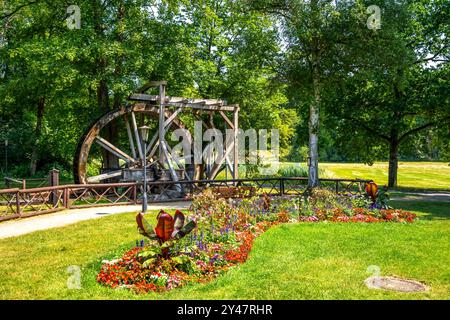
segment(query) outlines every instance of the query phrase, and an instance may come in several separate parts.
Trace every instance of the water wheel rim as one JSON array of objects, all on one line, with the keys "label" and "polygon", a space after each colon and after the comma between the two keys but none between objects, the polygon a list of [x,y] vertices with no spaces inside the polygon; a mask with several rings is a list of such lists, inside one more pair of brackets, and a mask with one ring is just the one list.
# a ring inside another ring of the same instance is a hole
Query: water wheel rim
[{"label": "water wheel rim", "polygon": [[[73,168],[74,183],[79,184],[88,184],[87,168],[90,150],[96,139],[100,134],[101,130],[113,121],[120,118],[133,113],[144,113],[156,118],[159,114],[159,108],[153,105],[142,103],[137,103],[112,110],[104,114],[95,120],[86,130],[79,141],[75,154]],[[186,127],[182,121],[177,116],[172,121],[170,125],[170,129],[182,129]],[[167,119],[172,116],[174,112],[166,108],[165,113],[165,118]]]}]

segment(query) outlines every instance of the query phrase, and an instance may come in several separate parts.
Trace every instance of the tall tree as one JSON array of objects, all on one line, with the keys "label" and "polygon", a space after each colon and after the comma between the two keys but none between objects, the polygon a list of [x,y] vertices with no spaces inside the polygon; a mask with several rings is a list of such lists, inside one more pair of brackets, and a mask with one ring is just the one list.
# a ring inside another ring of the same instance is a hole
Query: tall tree
[{"label": "tall tree", "polygon": [[364,60],[359,59],[359,69],[340,85],[340,95],[333,95],[333,99],[328,104],[330,113],[334,115],[343,141],[352,147],[352,152],[365,152],[365,160],[371,162],[384,150],[383,143],[388,147],[389,171],[388,186],[393,187],[397,186],[398,161],[401,145],[411,137],[424,130],[435,127],[448,125],[450,120],[450,109],[448,92],[450,88],[448,66],[450,51],[448,20],[450,6],[447,1],[429,0],[414,1],[405,1],[378,3],[382,9],[382,28],[366,39],[366,50],[361,56]]},{"label": "tall tree", "polygon": [[285,55],[282,70],[282,77],[288,84],[292,104],[307,107],[309,112],[309,150],[308,154],[309,178],[309,188],[319,186],[319,139],[320,109],[323,95],[325,90],[331,90],[330,86],[340,79],[350,63],[348,47],[352,45],[354,38],[358,33],[354,29],[362,27],[359,19],[364,12],[359,6],[354,11],[354,4],[346,1],[333,1],[321,0],[299,1],[295,0],[289,1],[274,0],[268,1],[253,0],[250,4],[252,8],[278,17],[285,50]]}]

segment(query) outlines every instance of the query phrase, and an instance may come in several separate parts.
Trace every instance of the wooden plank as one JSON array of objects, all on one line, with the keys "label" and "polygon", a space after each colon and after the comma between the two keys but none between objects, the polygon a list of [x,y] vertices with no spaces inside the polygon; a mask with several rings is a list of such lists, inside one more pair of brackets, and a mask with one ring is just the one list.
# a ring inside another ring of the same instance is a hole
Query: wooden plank
[{"label": "wooden plank", "polygon": [[209,175],[208,179],[211,180],[217,175],[226,158],[231,152],[233,149],[234,151],[234,146],[235,142],[233,141],[231,145],[226,149],[219,162],[216,161]]},{"label": "wooden plank", "polygon": [[[166,131],[169,129],[172,122],[183,109],[182,108],[178,108],[168,119],[166,119],[164,123],[165,131]],[[156,132],[153,136],[152,138],[147,145],[147,149],[145,153],[148,154],[157,140],[159,135],[159,132]]]},{"label": "wooden plank", "polygon": [[136,159],[137,159],[137,156],[136,151],[132,134],[131,128],[129,122],[128,116],[125,113],[124,118],[124,119],[126,126],[127,133],[133,158]]},{"label": "wooden plank", "polygon": [[165,85],[160,85],[159,100],[159,131],[158,129],[159,135],[159,160],[161,165],[163,166],[165,161],[164,149],[165,133],[165,100],[166,99],[165,92]]},{"label": "wooden plank", "polygon": [[118,177],[122,175],[122,170],[118,170],[120,171],[115,171],[99,175],[91,177],[90,177],[87,179],[88,183],[94,183],[113,178]]},{"label": "wooden plank", "polygon": [[[167,150],[167,146],[164,140],[160,143],[161,147],[161,148],[164,154],[167,159],[167,162],[169,166],[169,170],[173,181],[178,182],[179,180],[174,168],[170,160],[169,159],[169,155]],[[176,185],[179,190],[181,190],[181,185]]]},{"label": "wooden plank", "polygon": [[108,141],[104,139],[99,136],[98,136],[94,139],[96,139],[96,143],[100,145],[102,147],[116,156],[126,161],[127,162],[134,162],[135,160],[127,154],[115,146]]},{"label": "wooden plank", "polygon": [[137,125],[135,113],[133,111],[131,114],[132,124],[133,130],[135,135],[136,143],[138,147],[138,152],[141,160],[144,159],[144,155],[142,146],[141,141],[140,134],[139,134]]},{"label": "wooden plank", "polygon": [[[189,99],[181,97],[168,97],[164,99],[164,103],[166,107],[178,107],[195,109],[209,111],[217,111],[221,110],[226,111],[234,111],[236,107],[233,105],[227,106],[223,100],[213,99]],[[133,101],[137,101],[150,102],[156,103],[160,101],[160,97],[156,95],[138,94],[133,94],[129,96],[129,100]]]},{"label": "wooden plank", "polygon": [[226,159],[226,164],[228,168],[228,169],[232,174],[233,177],[234,175],[234,168],[230,159],[228,155],[227,154],[225,161]]},{"label": "wooden plank", "polygon": [[238,148],[239,140],[238,142],[239,126],[239,106],[236,106],[233,112],[233,124],[234,136],[233,157],[233,179],[236,180],[239,178],[239,173],[238,168],[239,168],[238,164],[239,160]]},{"label": "wooden plank", "polygon": [[234,125],[233,123],[222,110],[219,110],[219,113],[231,129],[234,129]]}]

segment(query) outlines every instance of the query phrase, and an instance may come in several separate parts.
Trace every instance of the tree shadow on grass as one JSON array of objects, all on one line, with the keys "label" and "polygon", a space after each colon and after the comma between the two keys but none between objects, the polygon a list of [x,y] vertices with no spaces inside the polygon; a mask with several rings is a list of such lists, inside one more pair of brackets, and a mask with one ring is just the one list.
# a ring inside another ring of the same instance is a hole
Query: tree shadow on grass
[{"label": "tree shadow on grass", "polygon": [[390,202],[391,206],[397,209],[402,209],[419,213],[419,219],[424,220],[450,220],[450,202],[426,201],[404,200],[394,200]]}]

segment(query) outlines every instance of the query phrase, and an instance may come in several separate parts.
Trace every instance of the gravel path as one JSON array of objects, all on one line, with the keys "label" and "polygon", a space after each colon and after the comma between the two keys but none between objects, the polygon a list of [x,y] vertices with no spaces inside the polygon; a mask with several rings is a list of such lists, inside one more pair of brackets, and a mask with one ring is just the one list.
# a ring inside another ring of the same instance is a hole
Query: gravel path
[{"label": "gravel path", "polygon": [[[118,206],[94,208],[67,210],[51,214],[22,219],[22,220],[7,221],[0,224],[0,239],[5,238],[18,236],[40,230],[44,230],[76,223],[81,221],[99,218],[116,214],[131,212],[139,212],[143,206],[137,205],[139,206]],[[191,202],[172,202],[174,203],[156,204],[148,204],[148,210],[173,209],[186,209],[190,207]]]}]

